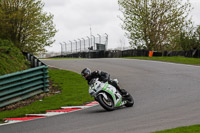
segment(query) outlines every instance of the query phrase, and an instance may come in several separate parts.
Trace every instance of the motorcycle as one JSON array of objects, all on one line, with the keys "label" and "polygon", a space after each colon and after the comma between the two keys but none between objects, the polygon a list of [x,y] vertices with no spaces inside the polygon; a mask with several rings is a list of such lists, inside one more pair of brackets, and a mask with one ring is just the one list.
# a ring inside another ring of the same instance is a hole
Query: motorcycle
[{"label": "motorcycle", "polygon": [[[89,93],[103,108],[108,111],[112,111],[117,108],[120,107],[124,106],[128,107],[132,107],[134,103],[134,100],[132,96],[128,93],[128,96],[124,97],[123,97],[115,87],[111,85],[107,82],[104,83],[98,80],[100,79],[97,78],[95,78],[91,80],[89,84]],[[119,83],[117,79],[112,80],[118,84]],[[127,91],[123,89],[123,91]]]}]

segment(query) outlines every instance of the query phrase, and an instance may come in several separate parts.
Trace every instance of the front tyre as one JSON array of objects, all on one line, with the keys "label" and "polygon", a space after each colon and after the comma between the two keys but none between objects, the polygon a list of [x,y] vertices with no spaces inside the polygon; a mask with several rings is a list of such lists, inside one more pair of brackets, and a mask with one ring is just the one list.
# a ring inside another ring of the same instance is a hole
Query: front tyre
[{"label": "front tyre", "polygon": [[101,94],[100,94],[97,96],[99,104],[106,110],[109,111],[113,111],[114,109],[114,103],[112,99],[111,97],[110,99],[110,95],[104,94],[107,95],[107,99]]}]

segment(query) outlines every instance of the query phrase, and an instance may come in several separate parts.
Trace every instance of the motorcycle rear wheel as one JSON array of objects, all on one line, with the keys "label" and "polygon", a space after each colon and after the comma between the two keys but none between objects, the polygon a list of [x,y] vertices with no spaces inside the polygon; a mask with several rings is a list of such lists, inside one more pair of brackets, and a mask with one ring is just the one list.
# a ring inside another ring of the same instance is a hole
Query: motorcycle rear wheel
[{"label": "motorcycle rear wheel", "polygon": [[127,94],[129,95],[124,98],[126,102],[125,106],[128,107],[132,107],[134,105],[134,101],[133,96],[124,89],[121,90],[125,93],[129,93]]},{"label": "motorcycle rear wheel", "polygon": [[99,104],[106,110],[109,111],[113,111],[114,109],[114,103],[112,99],[109,95],[106,94],[108,99],[105,99],[103,95],[99,94],[101,95],[98,95],[98,98],[97,96]]}]

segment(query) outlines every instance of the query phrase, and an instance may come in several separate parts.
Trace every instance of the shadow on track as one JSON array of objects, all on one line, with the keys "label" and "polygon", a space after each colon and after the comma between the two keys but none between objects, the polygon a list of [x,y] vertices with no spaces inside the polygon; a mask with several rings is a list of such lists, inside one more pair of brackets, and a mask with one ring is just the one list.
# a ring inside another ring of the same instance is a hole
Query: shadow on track
[{"label": "shadow on track", "polygon": [[129,109],[131,108],[123,107],[119,107],[114,110],[112,111],[107,111],[104,109],[103,108],[99,109],[99,108],[95,110],[88,110],[87,113],[105,113],[114,112],[122,110],[126,109],[124,110]]}]

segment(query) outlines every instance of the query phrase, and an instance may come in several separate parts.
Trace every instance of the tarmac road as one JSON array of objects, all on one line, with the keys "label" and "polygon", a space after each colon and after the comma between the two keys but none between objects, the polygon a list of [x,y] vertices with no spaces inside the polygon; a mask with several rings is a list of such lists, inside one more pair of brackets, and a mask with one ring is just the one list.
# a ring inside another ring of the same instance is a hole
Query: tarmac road
[{"label": "tarmac road", "polygon": [[0,132],[3,133],[80,133],[149,133],[149,132],[189,125],[200,124],[200,67],[196,66],[150,61],[127,59],[77,59],[71,60],[65,59],[67,60],[43,60],[46,64],[73,71],[80,73],[83,68],[88,67],[94,70],[101,70],[110,73],[112,78],[118,78],[121,88],[124,88],[134,96],[135,104],[133,107],[120,109],[110,112],[106,112],[102,107],[98,106],[67,114],[64,114],[56,116],[19,123],[1,126],[0,127]]}]

